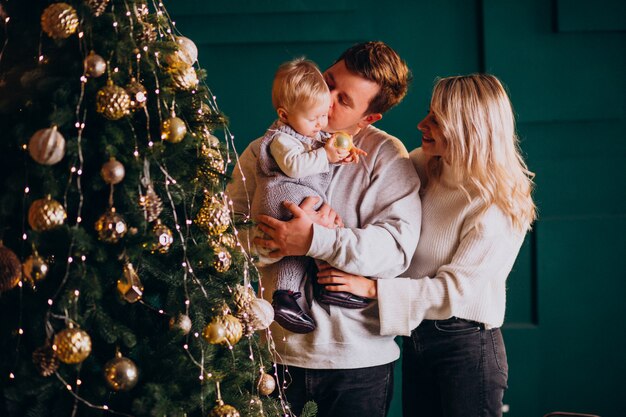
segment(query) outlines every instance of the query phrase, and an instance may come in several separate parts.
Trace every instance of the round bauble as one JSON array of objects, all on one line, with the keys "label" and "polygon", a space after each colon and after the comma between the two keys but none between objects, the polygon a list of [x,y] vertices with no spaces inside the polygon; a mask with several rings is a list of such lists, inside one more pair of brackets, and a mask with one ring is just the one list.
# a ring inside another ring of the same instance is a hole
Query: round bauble
[{"label": "round bauble", "polygon": [[181,313],[177,315],[170,318],[169,325],[171,330],[176,330],[181,331],[185,336],[191,331],[192,325],[191,319],[185,314]]},{"label": "round bauble", "polygon": [[139,82],[133,78],[129,84],[125,88],[131,100],[130,103],[130,107],[131,111],[134,111],[146,107],[148,93],[146,88]]},{"label": "round bauble", "polygon": [[266,373],[262,372],[257,382],[257,387],[260,395],[269,395],[275,390],[276,386],[276,382],[273,376]]},{"label": "round bauble", "polygon": [[228,250],[224,246],[220,245],[213,246],[213,257],[212,264],[214,269],[219,273],[223,273],[227,272],[230,268],[232,263],[232,257]]},{"label": "round bauble", "polygon": [[268,328],[274,319],[274,310],[271,304],[266,300],[262,298],[255,298],[250,304],[248,312],[252,317],[252,326],[257,330],[263,330]]},{"label": "round bauble", "polygon": [[84,73],[87,77],[96,78],[102,76],[106,72],[107,64],[103,57],[97,54],[93,51],[91,51],[84,60]]},{"label": "round bauble", "polygon": [[106,86],[99,90],[96,97],[96,110],[109,120],[117,120],[129,114],[130,110],[130,97],[124,88],[114,85],[110,79]]},{"label": "round bauble", "polygon": [[52,348],[61,362],[68,364],[76,364],[82,362],[89,356],[92,346],[90,336],[84,331],[80,329],[71,327],[63,330],[55,335]]},{"label": "round bauble", "polygon": [[124,165],[113,157],[111,157],[108,162],[104,163],[101,169],[100,173],[105,183],[114,185],[121,182],[125,176],[125,169]]},{"label": "round bauble", "polygon": [[53,374],[58,369],[59,365],[59,360],[51,346],[48,341],[46,344],[42,346],[35,349],[32,354],[32,360],[40,375],[47,377]]},{"label": "round bauble", "polygon": [[144,288],[139,276],[130,262],[127,262],[124,266],[122,275],[117,282],[117,290],[121,297],[126,301],[130,303],[134,303],[140,300],[143,294]]},{"label": "round bauble", "polygon": [[45,165],[53,165],[61,161],[65,154],[65,148],[66,142],[62,134],[58,131],[56,126],[53,127],[39,130],[34,133],[29,140],[28,149],[29,153],[34,160],[39,163]]},{"label": "round bauble", "polygon": [[10,249],[2,245],[0,240],[0,293],[13,289],[19,284],[22,276],[22,270],[20,261],[16,254]]},{"label": "round bauble", "polygon": [[221,400],[218,405],[211,410],[209,417],[240,417],[240,414],[237,409],[232,406],[223,403]]},{"label": "round bauble", "polygon": [[53,199],[48,195],[46,198],[35,200],[31,205],[28,212],[28,221],[30,226],[34,231],[41,232],[51,230],[64,224],[64,222],[67,216],[64,208],[61,203]]},{"label": "round bauble", "polygon": [[339,131],[341,132],[336,132],[334,135],[334,146],[337,148],[341,149],[350,150],[353,146],[352,136],[345,132],[343,132]]},{"label": "round bauble", "polygon": [[123,217],[117,213],[114,207],[112,207],[97,220],[94,226],[100,240],[109,243],[116,243],[127,233],[127,226]]},{"label": "round bauble", "polygon": [[112,359],[105,364],[104,371],[104,376],[107,383],[110,388],[116,391],[127,391],[132,389],[138,382],[138,368],[134,362],[118,353],[115,358]]},{"label": "round bauble", "polygon": [[164,120],[161,125],[161,138],[171,143],[177,143],[183,140],[187,132],[187,128],[184,121],[176,116],[173,116]]},{"label": "round bauble", "polygon": [[24,276],[28,279],[29,283],[33,286],[39,281],[43,280],[47,274],[49,268],[47,264],[43,258],[36,253],[34,253],[26,259],[22,266]]},{"label": "round bauble", "polygon": [[79,20],[76,10],[70,5],[63,2],[58,3],[53,3],[44,10],[41,16],[41,26],[44,32],[53,39],[63,39],[67,38],[77,31]]},{"label": "round bauble", "polygon": [[197,61],[198,57],[198,51],[197,47],[194,42],[190,39],[186,37],[180,36],[176,36],[175,40],[178,46],[180,54],[180,58],[183,62],[189,66],[191,66]]},{"label": "round bauble", "polygon": [[163,254],[168,252],[174,240],[172,231],[168,227],[157,220],[157,222],[152,229],[153,241],[150,246],[151,253],[158,252]]},{"label": "round bauble", "polygon": [[202,332],[202,336],[208,343],[213,344],[220,344],[226,341],[226,329],[223,323],[219,322],[213,319],[209,324],[206,325]]}]

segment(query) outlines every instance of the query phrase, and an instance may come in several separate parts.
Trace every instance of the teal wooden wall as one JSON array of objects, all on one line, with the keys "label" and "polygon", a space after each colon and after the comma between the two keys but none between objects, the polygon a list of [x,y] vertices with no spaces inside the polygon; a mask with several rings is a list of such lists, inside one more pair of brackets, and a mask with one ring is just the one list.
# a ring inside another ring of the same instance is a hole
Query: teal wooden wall
[{"label": "teal wooden wall", "polygon": [[[626,301],[626,22],[626,3],[622,0],[433,0],[427,1],[389,0],[384,2],[369,0],[229,0],[220,3],[206,0],[179,0],[166,3],[181,32],[199,45],[201,65],[208,71],[208,82],[227,116],[239,151],[263,132],[274,117],[269,94],[273,72],[281,62],[303,54],[326,68],[346,47],[363,40],[385,40],[407,60],[415,79],[406,100],[378,124],[403,140],[409,150],[420,145],[416,124],[426,112],[434,77],[482,71],[496,73],[508,86],[517,115],[523,151],[532,170],[536,172],[536,198],[541,216],[524,246],[509,281],[508,308],[504,333],[510,361],[510,385],[504,401],[510,407],[507,416],[534,417],[555,409],[597,413],[603,416],[626,416],[626,403],[623,399],[626,370]],[[400,384],[398,379],[391,416],[400,417]]]}]

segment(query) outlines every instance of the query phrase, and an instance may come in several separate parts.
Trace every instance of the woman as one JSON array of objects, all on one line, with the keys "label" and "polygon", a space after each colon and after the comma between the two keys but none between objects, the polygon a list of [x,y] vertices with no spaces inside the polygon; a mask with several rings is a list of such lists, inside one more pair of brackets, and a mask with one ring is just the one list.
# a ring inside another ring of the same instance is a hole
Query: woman
[{"label": "woman", "polygon": [[519,152],[512,108],[506,92],[497,78],[490,75],[477,74],[440,79],[434,87],[429,113],[417,126],[423,135],[422,146],[410,154],[422,181],[422,234],[411,264],[403,278],[374,280],[347,274],[327,266],[321,268],[317,281],[331,291],[346,291],[361,296],[378,299],[382,334],[410,335],[403,342],[403,407],[405,416],[501,416],[502,400],[507,384],[508,367],[500,327],[504,321],[506,280],[536,213],[531,196],[533,175],[527,168]]}]

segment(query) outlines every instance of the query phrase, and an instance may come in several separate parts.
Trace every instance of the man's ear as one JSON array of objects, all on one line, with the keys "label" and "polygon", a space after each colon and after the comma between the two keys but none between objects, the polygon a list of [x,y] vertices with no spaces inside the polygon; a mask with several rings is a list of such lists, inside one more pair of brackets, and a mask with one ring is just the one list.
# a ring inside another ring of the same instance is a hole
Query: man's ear
[{"label": "man's ear", "polygon": [[382,115],[381,113],[372,113],[363,117],[359,122],[357,126],[361,129],[376,122],[377,121],[381,120],[383,116]]},{"label": "man's ear", "polygon": [[277,114],[279,118],[283,123],[287,123],[287,119],[288,115],[287,111],[284,108],[280,107],[277,110]]}]

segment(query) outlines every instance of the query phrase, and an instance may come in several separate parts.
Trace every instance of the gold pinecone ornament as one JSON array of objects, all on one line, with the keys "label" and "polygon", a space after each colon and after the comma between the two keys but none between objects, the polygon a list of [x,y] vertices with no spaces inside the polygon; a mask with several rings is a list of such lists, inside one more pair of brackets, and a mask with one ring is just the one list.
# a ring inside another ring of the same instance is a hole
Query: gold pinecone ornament
[{"label": "gold pinecone ornament", "polygon": [[177,63],[169,68],[168,71],[170,74],[174,88],[181,91],[189,90],[193,89],[197,87],[199,82],[196,72],[193,66],[188,66],[183,63]]},{"label": "gold pinecone ornament", "polygon": [[158,219],[159,216],[162,211],[162,202],[159,196],[157,195],[152,186],[149,186],[146,191],[145,195],[140,196],[139,204],[144,210],[145,217],[148,222],[152,222]]},{"label": "gold pinecone ornament", "polygon": [[230,213],[225,203],[214,195],[206,195],[203,204],[198,213],[194,221],[202,230],[213,236],[217,236],[226,231],[230,224]]},{"label": "gold pinecone ornament", "polygon": [[20,281],[22,276],[22,270],[20,261],[16,254],[10,249],[4,246],[0,240],[0,293],[10,290],[16,287]]},{"label": "gold pinecone ornament", "polygon": [[59,360],[51,346],[48,340],[44,345],[37,348],[33,351],[32,356],[32,360],[40,375],[47,377],[53,374],[58,369],[59,365]]},{"label": "gold pinecone ornament", "polygon": [[237,284],[233,292],[233,301],[237,309],[237,313],[248,310],[250,306],[250,304],[256,297],[254,290],[251,286],[247,286],[239,284]]},{"label": "gold pinecone ornament", "polygon": [[28,221],[31,228],[37,232],[44,232],[62,226],[67,216],[64,208],[61,203],[53,199],[49,195],[42,199],[35,200],[31,205],[28,212]]},{"label": "gold pinecone ornament", "polygon": [[112,359],[105,364],[104,371],[104,377],[109,387],[115,391],[127,391],[132,389],[137,384],[139,377],[138,369],[135,363],[128,358],[122,356],[122,354],[118,351],[115,358]]},{"label": "gold pinecone ornament", "polygon": [[92,346],[90,336],[84,331],[78,328],[68,327],[55,335],[52,348],[61,362],[68,364],[77,364],[82,362],[89,356]]},{"label": "gold pinecone ornament", "polygon": [[226,167],[225,162],[220,152],[216,149],[207,146],[203,144],[201,150],[201,154],[203,158],[203,162],[198,168],[198,178],[209,183],[217,183],[226,171]]},{"label": "gold pinecone ornament", "polygon": [[78,27],[79,21],[76,10],[70,5],[63,2],[53,3],[44,10],[41,16],[41,26],[44,32],[53,39],[65,39],[75,33]]},{"label": "gold pinecone ornament", "polygon": [[217,405],[213,408],[209,414],[209,417],[240,417],[240,414],[238,410],[232,406],[224,403],[222,400],[219,400]]},{"label": "gold pinecone ornament", "polygon": [[109,120],[118,120],[130,113],[130,108],[131,98],[124,88],[115,85],[111,79],[109,79],[106,86],[98,91],[96,99],[96,110]]},{"label": "gold pinecone ornament", "polygon": [[108,5],[110,0],[86,0],[87,5],[90,7],[94,16],[98,17],[103,14]]}]

